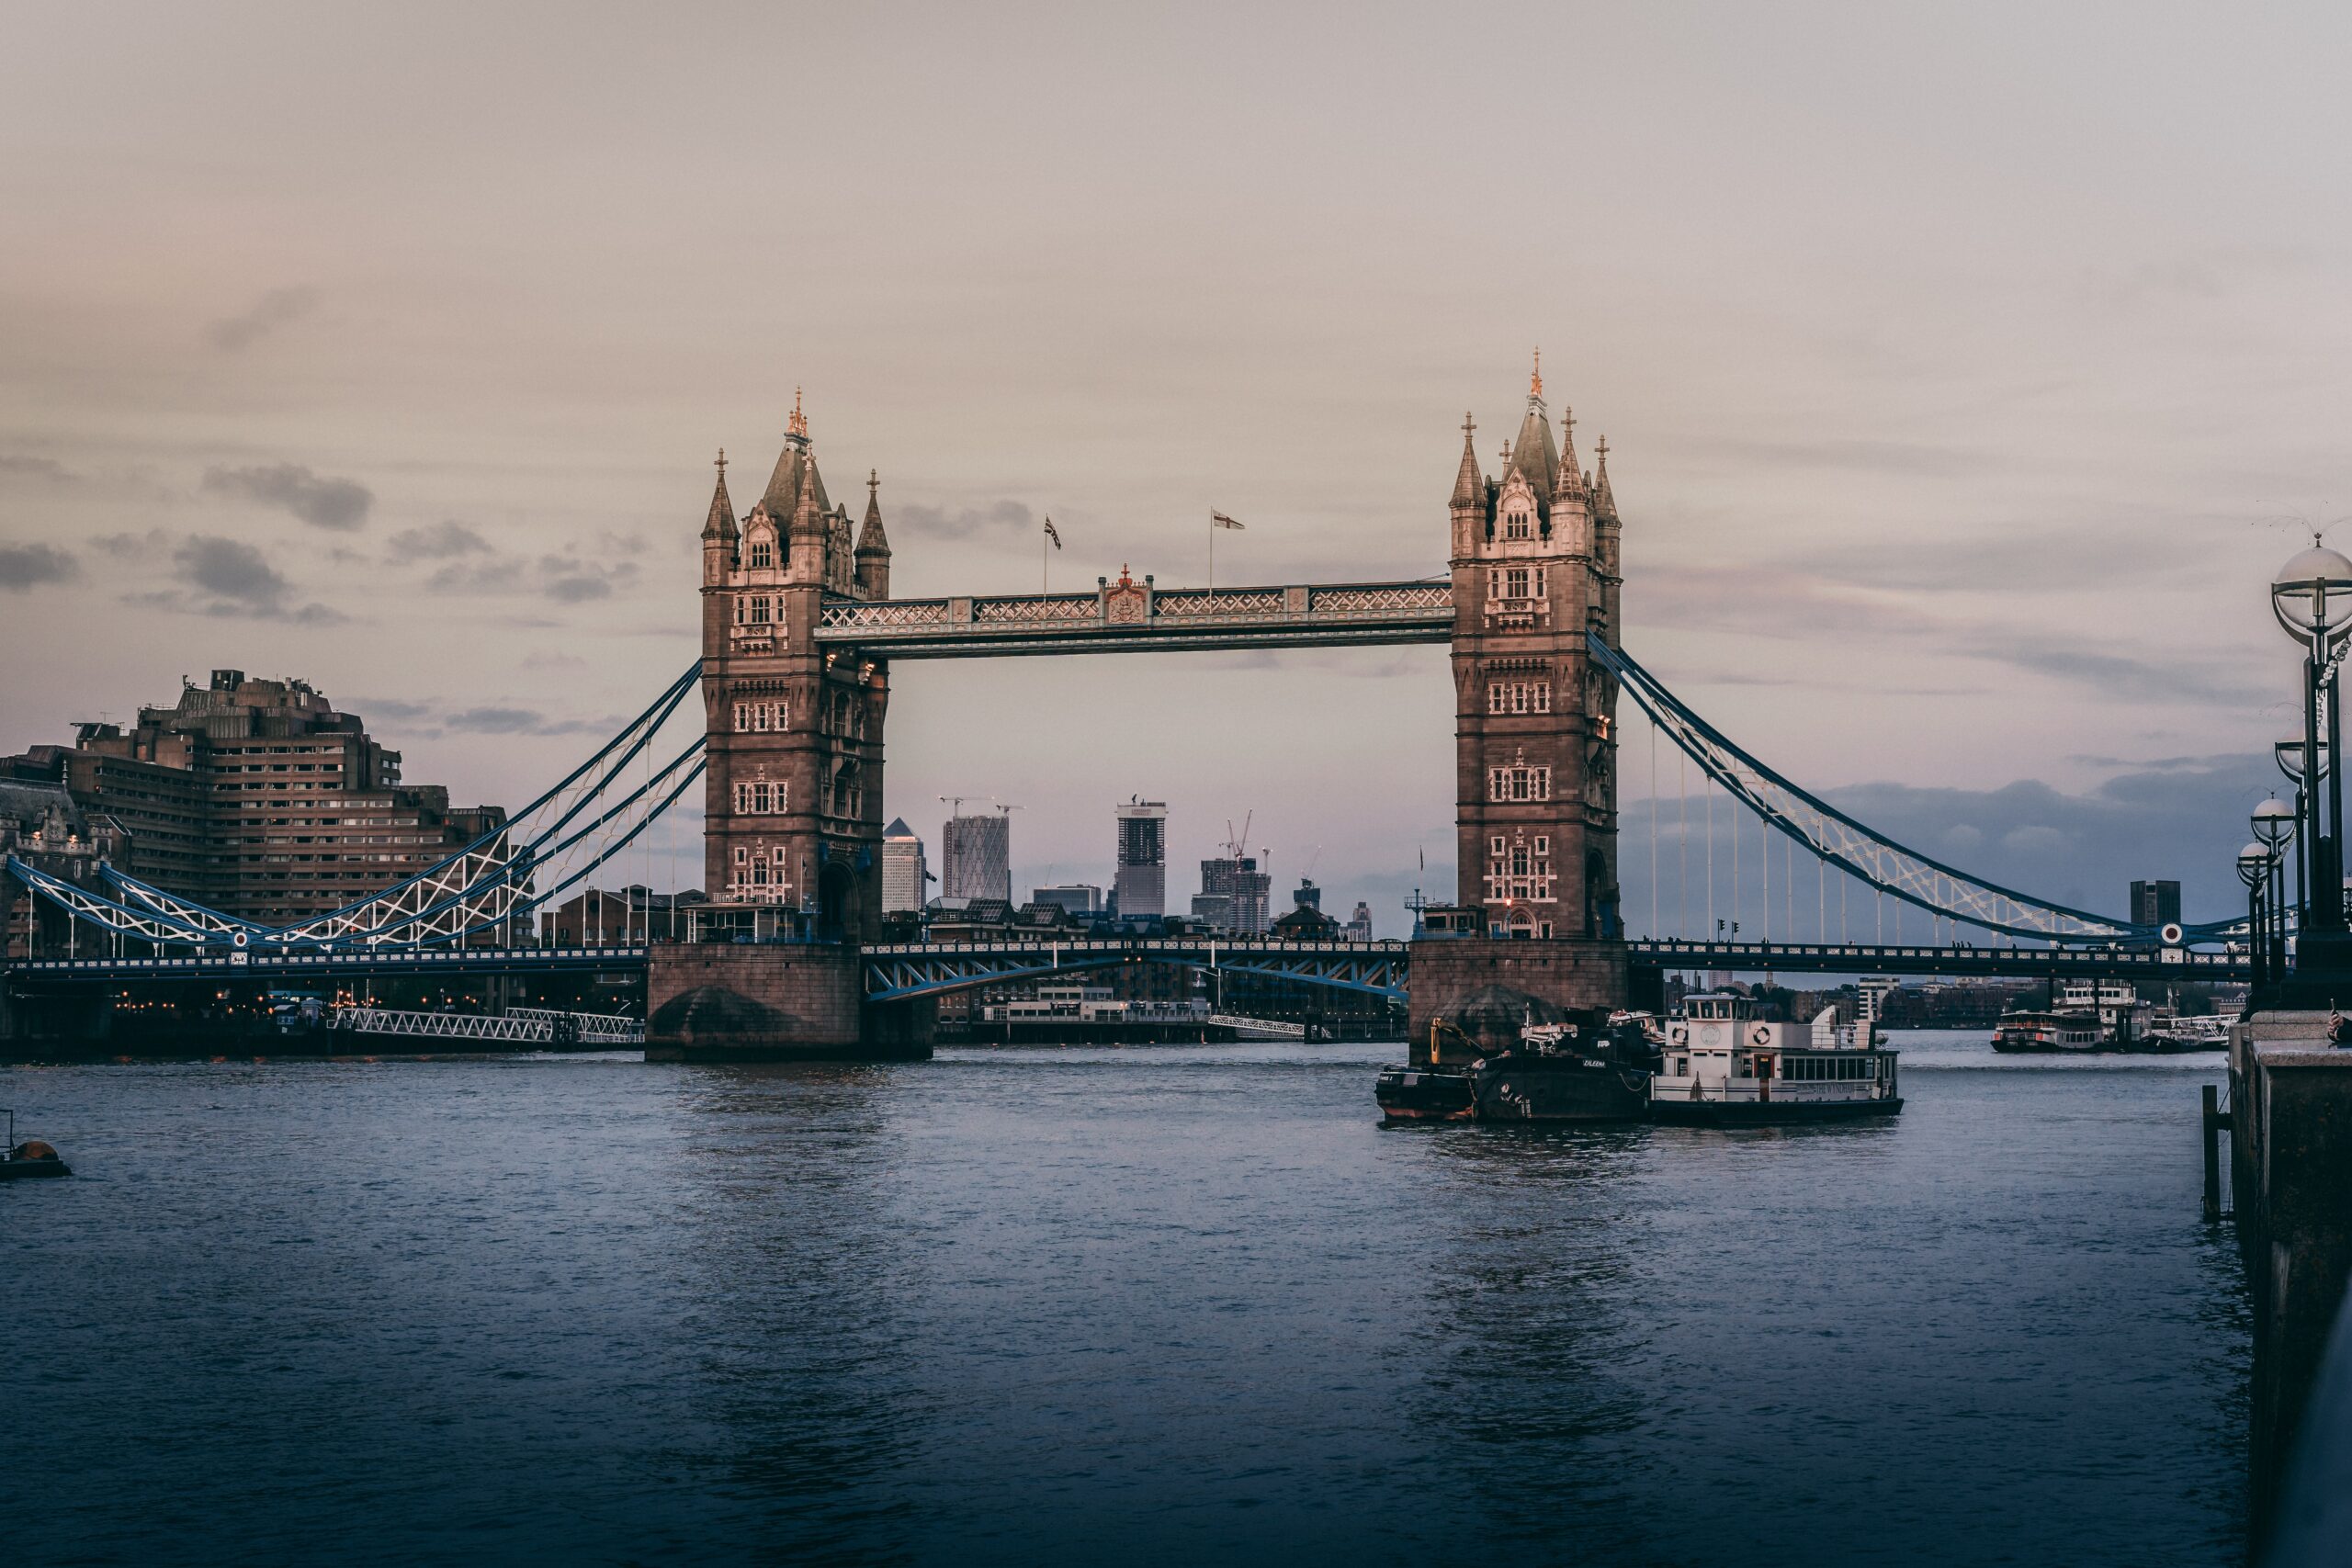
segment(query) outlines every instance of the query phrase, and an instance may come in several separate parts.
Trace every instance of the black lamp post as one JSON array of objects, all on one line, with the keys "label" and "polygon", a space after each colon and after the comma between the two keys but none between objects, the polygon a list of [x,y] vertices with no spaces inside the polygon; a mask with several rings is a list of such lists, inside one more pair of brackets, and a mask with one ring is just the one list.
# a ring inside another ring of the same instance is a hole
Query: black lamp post
[{"label": "black lamp post", "polygon": [[[2265,901],[2270,913],[2270,967],[2274,975],[2283,976],[2287,970],[2287,925],[2282,868],[2285,847],[2290,840],[2300,836],[2295,833],[2296,809],[2274,796],[2261,802],[2250,816],[2256,841],[2264,846],[2268,854]],[[2307,909],[2301,916],[2308,919]]]},{"label": "black lamp post", "polygon": [[[2347,934],[2342,898],[2336,893],[2343,881],[2341,777],[2321,761],[2341,748],[2340,705],[2333,660],[2352,630],[2352,559],[2315,543],[2283,565],[2270,586],[2274,613],[2281,627],[2304,649],[2304,739],[2302,772],[2307,800],[2301,828],[2307,849],[2308,881],[2305,917],[2297,953],[2297,973],[2333,974],[2352,970],[2352,934]],[[2324,696],[2326,728],[2321,727]]]},{"label": "black lamp post", "polygon": [[[2278,739],[2274,744],[2274,758],[2282,774],[2295,785],[2293,806],[2295,821],[2300,825],[2303,821],[2314,786],[2303,778],[2307,736],[2301,728]],[[2308,908],[2311,835],[2299,831],[2295,834],[2296,909],[2301,913]],[[2323,779],[2330,770],[2329,754],[2324,745],[2321,746],[2318,760]]]},{"label": "black lamp post", "polygon": [[2252,960],[2253,983],[2257,988],[2268,984],[2267,963],[2267,939],[2265,928],[2262,890],[2267,875],[2268,852],[2259,843],[2249,843],[2242,849],[2237,858],[2237,873],[2249,893],[2248,916],[2248,946]]}]

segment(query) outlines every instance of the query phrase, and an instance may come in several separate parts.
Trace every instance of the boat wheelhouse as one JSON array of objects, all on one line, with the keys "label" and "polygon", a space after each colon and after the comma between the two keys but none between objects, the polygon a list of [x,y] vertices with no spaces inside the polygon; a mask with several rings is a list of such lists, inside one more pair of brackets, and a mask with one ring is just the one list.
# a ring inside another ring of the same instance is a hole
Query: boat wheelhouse
[{"label": "boat wheelhouse", "polygon": [[1855,1025],[1839,1026],[1831,1009],[1807,1025],[1764,1021],[1750,998],[1721,992],[1686,997],[1682,1013],[1670,1021],[1659,1071],[1650,1083],[1650,1118],[1660,1122],[1724,1125],[1830,1120],[1899,1112],[1901,1106],[1895,1052],[1878,1046],[1873,1010],[1866,1006]]}]

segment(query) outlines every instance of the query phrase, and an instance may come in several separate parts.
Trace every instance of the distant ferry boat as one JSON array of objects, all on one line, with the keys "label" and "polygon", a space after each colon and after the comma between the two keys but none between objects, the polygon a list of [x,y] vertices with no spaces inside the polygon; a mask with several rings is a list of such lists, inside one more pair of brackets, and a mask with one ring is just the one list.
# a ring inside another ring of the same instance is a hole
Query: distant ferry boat
[{"label": "distant ferry boat", "polygon": [[1902,1111],[1895,1052],[1879,1046],[1874,1016],[1867,1006],[1856,1025],[1840,1029],[1828,1010],[1810,1025],[1763,1021],[1749,998],[1728,994],[1700,994],[1685,998],[1684,1011],[1670,1021],[1661,1070],[1650,1081],[1649,1119],[1663,1123],[1727,1126],[1823,1121],[1894,1114]]},{"label": "distant ferry boat", "polygon": [[[1648,1081],[1657,1066],[1661,1034],[1650,1014],[1622,1011],[1583,1021],[1525,1022],[1512,1048],[1456,1066],[1384,1068],[1375,1082],[1375,1099],[1387,1121],[1637,1122],[1646,1119]],[[1435,1034],[1443,1025],[1433,1025],[1431,1055],[1438,1055]]]},{"label": "distant ferry boat", "polygon": [[2066,982],[2053,1008],[2005,1012],[1996,1022],[1992,1040],[1993,1050],[2006,1054],[2133,1052],[2220,1048],[2216,1046],[2178,1044],[2160,1036],[2154,1011],[2127,982],[2078,980]]}]

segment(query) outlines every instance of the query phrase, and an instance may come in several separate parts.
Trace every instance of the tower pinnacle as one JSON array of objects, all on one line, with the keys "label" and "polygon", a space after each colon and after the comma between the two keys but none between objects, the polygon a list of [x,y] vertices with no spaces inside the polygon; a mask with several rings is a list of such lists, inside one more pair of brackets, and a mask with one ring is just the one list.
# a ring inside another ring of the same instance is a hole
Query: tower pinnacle
[{"label": "tower pinnacle", "polygon": [[788,421],[788,433],[805,439],[808,435],[808,425],[802,408],[802,389],[796,385],[795,406]]},{"label": "tower pinnacle", "polygon": [[1455,507],[1479,506],[1483,499],[1484,483],[1475,449],[1475,419],[1466,412],[1464,423],[1464,446],[1451,504]]},{"label": "tower pinnacle", "polygon": [[719,451],[716,465],[718,475],[713,496],[702,537],[707,540],[732,540],[738,534],[725,479],[726,460],[723,447]]},{"label": "tower pinnacle", "polygon": [[1531,395],[1540,399],[1543,395],[1543,379],[1541,374],[1541,355],[1540,346],[1533,350],[1533,372],[1532,378]]}]

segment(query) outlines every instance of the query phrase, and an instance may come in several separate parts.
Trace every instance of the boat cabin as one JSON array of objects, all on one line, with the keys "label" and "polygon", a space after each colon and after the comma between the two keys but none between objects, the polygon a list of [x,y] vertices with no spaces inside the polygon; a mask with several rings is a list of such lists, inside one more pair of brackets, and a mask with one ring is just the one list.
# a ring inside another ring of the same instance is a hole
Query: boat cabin
[{"label": "boat cabin", "polygon": [[1834,1009],[1807,1025],[1762,1020],[1753,1000],[1732,994],[1708,993],[1686,997],[1683,1012],[1669,1021],[1660,1070],[1652,1086],[1653,1099],[1753,1103],[1887,1100],[1897,1098],[1896,1055],[1873,1044],[1874,1022],[1868,1012],[1849,1029],[1836,1026]]}]

